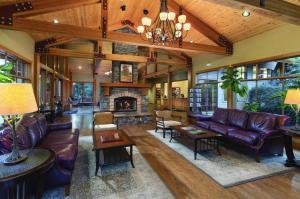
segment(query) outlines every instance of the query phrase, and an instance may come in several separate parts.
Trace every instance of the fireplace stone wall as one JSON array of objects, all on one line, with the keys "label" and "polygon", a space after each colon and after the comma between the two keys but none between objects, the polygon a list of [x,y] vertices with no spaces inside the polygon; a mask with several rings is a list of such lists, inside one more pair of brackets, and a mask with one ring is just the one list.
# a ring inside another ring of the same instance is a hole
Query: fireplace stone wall
[{"label": "fireplace stone wall", "polygon": [[133,97],[137,99],[137,113],[142,113],[147,112],[147,105],[148,101],[147,96],[142,96],[142,92],[140,89],[134,88],[111,88],[111,92],[110,90],[111,95],[109,96],[104,96],[103,93],[103,89],[100,90],[100,110],[103,111],[115,111],[114,108],[114,99],[120,97]]}]

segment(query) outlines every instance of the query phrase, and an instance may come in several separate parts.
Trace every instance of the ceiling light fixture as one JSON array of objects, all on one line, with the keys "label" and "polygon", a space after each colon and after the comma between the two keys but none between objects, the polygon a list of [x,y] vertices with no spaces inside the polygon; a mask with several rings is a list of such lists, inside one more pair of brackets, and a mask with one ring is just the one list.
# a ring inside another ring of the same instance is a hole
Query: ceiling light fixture
[{"label": "ceiling light fixture", "polygon": [[147,40],[155,45],[170,45],[175,43],[185,38],[188,32],[191,28],[191,24],[186,22],[186,15],[181,14],[177,18],[177,23],[176,20],[176,16],[175,12],[169,12],[167,4],[167,0],[161,0],[160,12],[153,22],[153,24],[151,19],[147,17],[143,17],[141,20],[143,25],[138,26],[137,29],[138,33],[141,35],[142,39]]},{"label": "ceiling light fixture", "polygon": [[242,16],[245,17],[249,17],[251,15],[250,11],[246,10],[245,9],[242,13]]},{"label": "ceiling light fixture", "polygon": [[60,22],[56,19],[54,19],[53,22],[54,24],[58,24]]},{"label": "ceiling light fixture", "polygon": [[82,68],[82,66],[78,66],[78,69],[81,70]]}]

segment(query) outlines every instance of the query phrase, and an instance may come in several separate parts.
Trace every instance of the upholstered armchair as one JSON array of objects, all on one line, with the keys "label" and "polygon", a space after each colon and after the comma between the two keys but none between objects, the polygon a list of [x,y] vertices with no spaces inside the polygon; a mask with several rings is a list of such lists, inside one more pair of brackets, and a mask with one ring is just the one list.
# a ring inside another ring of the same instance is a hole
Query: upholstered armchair
[{"label": "upholstered armchair", "polygon": [[118,127],[113,121],[113,113],[111,112],[94,112],[93,128],[93,132],[98,131],[110,130],[114,130],[118,129]]},{"label": "upholstered armchair", "polygon": [[[165,138],[165,134],[167,130],[170,131],[172,131],[172,128],[170,127],[181,125],[181,117],[172,115],[172,111],[167,110],[164,110],[160,111],[155,111],[155,115],[156,127],[155,131],[156,133],[158,129],[162,129],[163,131],[163,138]],[[174,119],[177,118],[177,120]]]}]

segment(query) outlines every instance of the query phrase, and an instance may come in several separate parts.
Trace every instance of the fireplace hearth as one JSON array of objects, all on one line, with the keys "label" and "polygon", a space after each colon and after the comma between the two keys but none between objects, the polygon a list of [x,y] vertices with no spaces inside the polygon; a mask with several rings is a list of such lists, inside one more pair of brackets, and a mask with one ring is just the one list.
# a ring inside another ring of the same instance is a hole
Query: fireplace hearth
[{"label": "fireplace hearth", "polygon": [[114,111],[117,112],[130,112],[137,111],[137,99],[133,97],[123,96],[125,97],[119,97],[114,99]]}]

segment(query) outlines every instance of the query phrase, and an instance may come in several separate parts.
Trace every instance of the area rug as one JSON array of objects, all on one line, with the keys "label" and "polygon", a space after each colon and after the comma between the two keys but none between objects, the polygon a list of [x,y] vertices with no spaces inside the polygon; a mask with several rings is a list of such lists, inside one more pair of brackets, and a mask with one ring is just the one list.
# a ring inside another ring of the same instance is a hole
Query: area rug
[{"label": "area rug", "polygon": [[[92,136],[84,136],[79,138],[79,152],[73,175],[70,195],[66,199],[143,199],[173,199],[174,197],[150,166],[134,146],[134,160],[135,168],[132,168],[130,163],[126,163],[105,167],[102,171],[102,176],[99,171],[98,177],[94,175],[95,169],[95,156],[92,150]],[[64,199],[64,188],[57,188],[52,190],[48,190],[42,197],[44,199]]]},{"label": "area rug", "polygon": [[214,180],[221,185],[226,188],[241,184],[260,179],[268,177],[287,172],[294,169],[283,166],[286,159],[286,156],[273,156],[269,158],[262,158],[261,162],[257,163],[254,159],[250,157],[237,152],[226,148],[220,147],[221,155],[219,155],[214,151],[207,152],[203,153],[197,155],[197,160],[194,160],[194,153],[191,149],[176,141],[169,142],[170,134],[166,134],[166,139],[163,138],[161,130],[156,133],[155,130],[150,130],[149,133],[162,142],[181,155],[185,158],[190,162],[200,169]]}]

